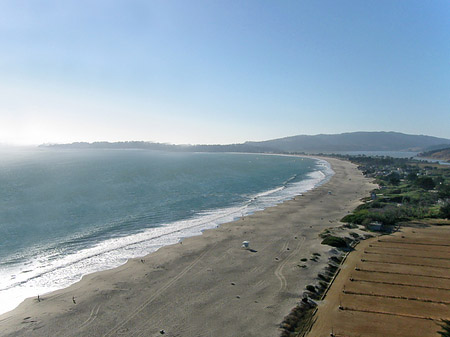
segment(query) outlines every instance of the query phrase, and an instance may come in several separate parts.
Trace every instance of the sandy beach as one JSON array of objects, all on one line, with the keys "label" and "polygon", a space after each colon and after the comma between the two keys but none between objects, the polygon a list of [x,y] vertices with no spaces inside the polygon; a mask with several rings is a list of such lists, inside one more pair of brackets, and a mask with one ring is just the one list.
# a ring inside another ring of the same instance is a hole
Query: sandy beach
[{"label": "sandy beach", "polygon": [[[27,299],[15,310],[0,316],[0,336],[162,336],[205,336],[276,336],[280,334],[279,324],[300,299],[306,285],[314,282],[318,273],[327,263],[330,247],[321,245],[318,235],[325,228],[339,225],[339,219],[355,208],[374,186],[349,162],[326,158],[336,173],[329,182],[295,199],[205,232],[200,236],[187,238],[181,243],[165,247],[141,259],[134,259],[115,269],[96,273],[86,276],[79,282],[67,288],[36,298]],[[313,253],[321,254],[318,262],[308,260]],[[299,268],[301,258],[307,258],[307,268]],[[250,249],[242,249],[241,245],[244,240],[250,241]]]}]

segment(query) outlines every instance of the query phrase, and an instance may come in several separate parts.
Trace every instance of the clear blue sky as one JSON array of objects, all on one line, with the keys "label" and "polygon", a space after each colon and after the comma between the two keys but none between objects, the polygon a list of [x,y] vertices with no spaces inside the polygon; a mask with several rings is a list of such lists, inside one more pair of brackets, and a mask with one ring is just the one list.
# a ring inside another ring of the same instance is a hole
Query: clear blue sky
[{"label": "clear blue sky", "polygon": [[269,139],[300,134],[336,133],[356,131],[394,131],[450,138],[450,0],[422,1],[407,0],[321,1],[304,0],[286,1],[149,1],[76,1],[2,0],[0,4],[0,143],[31,144],[50,142],[141,140],[177,143],[228,143]]}]

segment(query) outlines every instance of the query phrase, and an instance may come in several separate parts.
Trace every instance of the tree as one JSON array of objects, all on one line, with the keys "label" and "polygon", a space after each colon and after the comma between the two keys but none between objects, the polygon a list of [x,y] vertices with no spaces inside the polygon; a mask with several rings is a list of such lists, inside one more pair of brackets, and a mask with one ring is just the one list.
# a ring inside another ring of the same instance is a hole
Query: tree
[{"label": "tree", "polygon": [[439,216],[446,219],[450,219],[450,203],[446,203],[445,205],[441,206],[440,211],[440,212]]},{"label": "tree", "polygon": [[398,185],[400,181],[400,175],[394,171],[387,176],[387,178],[390,184],[394,185]]},{"label": "tree", "polygon": [[449,198],[450,196],[450,184],[446,183],[443,183],[438,186],[438,194],[439,198]]},{"label": "tree", "polygon": [[416,181],[417,179],[417,173],[413,172],[411,172],[407,175],[406,179],[409,181]]},{"label": "tree", "polygon": [[417,186],[418,186],[426,190],[430,190],[434,188],[435,187],[435,183],[431,177],[425,177],[421,176],[423,177],[418,177],[416,181]]}]

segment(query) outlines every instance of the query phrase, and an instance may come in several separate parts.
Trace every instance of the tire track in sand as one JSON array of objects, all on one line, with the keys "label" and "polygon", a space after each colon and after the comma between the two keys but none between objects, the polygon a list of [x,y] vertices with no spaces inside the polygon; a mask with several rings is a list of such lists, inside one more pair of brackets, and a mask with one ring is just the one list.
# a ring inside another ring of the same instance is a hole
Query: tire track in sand
[{"label": "tire track in sand", "polygon": [[[138,315],[152,302],[165,291],[181,278],[195,266],[214,246],[212,246],[201,254],[192,262],[169,282],[156,291],[153,295],[149,297],[140,305],[125,319],[119,323],[102,336],[105,337],[110,336],[113,334],[119,332],[119,330],[122,330],[125,325]],[[127,335],[135,335],[140,334],[142,329],[138,328],[134,334],[127,330]]]},{"label": "tire track in sand", "polygon": [[[283,262],[281,262],[275,270],[274,273],[277,278],[280,282],[280,286],[279,291],[284,291],[287,287],[287,281],[283,274],[283,270],[284,268],[291,259],[298,253],[302,246],[305,240],[305,237],[301,237],[303,238],[298,242],[296,249],[291,252],[286,258]],[[282,248],[287,249],[288,245],[288,240]]]},{"label": "tire track in sand", "polygon": [[101,306],[102,305],[94,305],[89,316],[88,317],[79,327],[79,329],[81,329],[89,325],[96,319]]}]

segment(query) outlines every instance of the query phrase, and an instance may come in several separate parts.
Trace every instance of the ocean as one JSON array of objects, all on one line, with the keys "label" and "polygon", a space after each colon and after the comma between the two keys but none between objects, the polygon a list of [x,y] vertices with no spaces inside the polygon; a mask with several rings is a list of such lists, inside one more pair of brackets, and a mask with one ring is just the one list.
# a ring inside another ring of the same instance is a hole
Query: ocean
[{"label": "ocean", "polygon": [[176,243],[188,236],[199,235],[202,231],[280,203],[315,187],[329,179],[334,172],[325,161],[308,158],[254,154],[195,153],[170,153],[141,150],[71,150],[33,148],[18,150],[0,150],[0,314],[11,310],[26,298],[44,294],[73,284],[86,274],[119,266],[130,258],[143,256],[165,245]]}]

